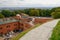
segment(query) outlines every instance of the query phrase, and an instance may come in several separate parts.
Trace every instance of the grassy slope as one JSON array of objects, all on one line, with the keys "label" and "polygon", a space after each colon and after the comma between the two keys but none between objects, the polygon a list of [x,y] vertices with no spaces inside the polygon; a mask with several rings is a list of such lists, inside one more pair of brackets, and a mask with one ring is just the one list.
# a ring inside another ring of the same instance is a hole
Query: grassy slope
[{"label": "grassy slope", "polygon": [[28,32],[33,29],[39,26],[41,24],[37,24],[37,25],[34,26],[36,27],[33,27],[27,30],[22,32],[15,37],[10,40],[18,40]]},{"label": "grassy slope", "polygon": [[60,40],[60,21],[59,21],[55,28],[53,30],[50,40]]}]

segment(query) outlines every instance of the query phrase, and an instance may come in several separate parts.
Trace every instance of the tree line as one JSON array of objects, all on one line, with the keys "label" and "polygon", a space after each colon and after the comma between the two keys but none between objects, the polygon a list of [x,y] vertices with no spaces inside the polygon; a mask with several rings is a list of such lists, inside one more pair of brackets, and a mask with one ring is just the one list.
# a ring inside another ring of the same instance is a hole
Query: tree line
[{"label": "tree line", "polygon": [[29,15],[32,16],[45,17],[51,17],[56,18],[60,18],[60,7],[55,7],[57,8],[47,9],[38,9],[32,8],[21,10],[12,10],[14,11],[8,10],[1,10],[0,13],[0,18],[8,17],[15,16],[16,16],[16,14],[24,13]]}]

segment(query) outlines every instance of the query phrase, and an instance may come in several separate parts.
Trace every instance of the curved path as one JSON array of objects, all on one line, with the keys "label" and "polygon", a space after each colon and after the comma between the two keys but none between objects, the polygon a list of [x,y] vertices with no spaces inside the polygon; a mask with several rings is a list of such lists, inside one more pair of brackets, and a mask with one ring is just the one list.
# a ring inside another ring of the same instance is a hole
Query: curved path
[{"label": "curved path", "polygon": [[18,40],[48,40],[51,35],[51,33],[54,27],[55,27],[59,20],[57,20],[59,19],[55,20],[45,23],[34,29],[29,32],[21,38]]}]

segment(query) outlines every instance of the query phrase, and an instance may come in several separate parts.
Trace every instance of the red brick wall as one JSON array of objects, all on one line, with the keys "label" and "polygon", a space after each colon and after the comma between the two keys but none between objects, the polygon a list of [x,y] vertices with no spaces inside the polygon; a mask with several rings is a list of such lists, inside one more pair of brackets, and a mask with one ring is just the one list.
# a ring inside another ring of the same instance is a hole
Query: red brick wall
[{"label": "red brick wall", "polygon": [[[25,22],[31,21],[27,19],[29,18],[24,18],[16,17],[12,17],[18,20],[21,20],[21,22],[14,22],[2,24],[0,24],[0,28],[3,28],[1,29],[0,29],[0,33],[5,34],[9,31],[18,30],[16,29],[26,30],[31,27],[31,25]],[[9,26],[8,28],[6,27]],[[16,25],[15,26],[15,24],[16,24]]]},{"label": "red brick wall", "polygon": [[[18,28],[18,22],[11,22],[13,23],[9,23],[0,25],[0,28],[3,28],[1,29],[0,30],[0,34],[1,33],[5,34],[6,33],[9,31],[13,31],[17,26]],[[15,26],[15,24],[16,24],[16,25]],[[7,27],[8,26],[10,27]]]},{"label": "red brick wall", "polygon": [[[0,33],[5,34],[10,31],[17,30],[17,29],[26,30],[31,27],[31,25],[27,23],[21,22],[13,22],[11,23],[1,24],[0,27],[1,28],[3,29],[0,29]],[[8,28],[6,27],[9,26]]]},{"label": "red brick wall", "polygon": [[20,27],[21,29],[26,30],[31,27],[33,27],[29,24],[24,22],[20,22]]},{"label": "red brick wall", "polygon": [[46,19],[35,18],[34,24],[35,22],[35,24],[40,23],[44,23],[48,21],[53,20],[51,19],[46,18]]}]

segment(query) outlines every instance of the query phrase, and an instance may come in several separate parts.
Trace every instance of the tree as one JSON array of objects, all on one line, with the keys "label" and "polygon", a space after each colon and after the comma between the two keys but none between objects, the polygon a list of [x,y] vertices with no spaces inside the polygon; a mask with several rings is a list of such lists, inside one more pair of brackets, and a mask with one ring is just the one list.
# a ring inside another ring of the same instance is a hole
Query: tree
[{"label": "tree", "polygon": [[41,9],[37,9],[39,12],[39,16],[42,16],[42,13],[41,15],[42,11]]},{"label": "tree", "polygon": [[16,13],[14,11],[6,10],[2,10],[2,12],[1,13],[6,17],[16,16]]},{"label": "tree", "polygon": [[12,15],[10,10],[2,10],[1,14],[2,13],[5,17],[10,17]]},{"label": "tree", "polygon": [[0,18],[4,18],[4,14],[3,16],[0,12]]},{"label": "tree", "polygon": [[41,12],[41,16],[44,17],[51,17],[51,10],[47,9],[45,10],[44,8]]},{"label": "tree", "polygon": [[30,9],[24,9],[24,12],[29,15],[29,13]]},{"label": "tree", "polygon": [[18,10],[15,10],[13,11],[17,14],[18,14],[22,13]]},{"label": "tree", "polygon": [[16,14],[13,10],[11,13],[11,16],[16,16]]},{"label": "tree", "polygon": [[60,12],[60,7],[54,7],[56,8],[52,8],[51,11],[54,12]]},{"label": "tree", "polygon": [[60,18],[60,12],[53,12],[52,11],[51,16],[56,19],[59,18]]},{"label": "tree", "polygon": [[14,11],[16,14],[25,13],[25,11],[23,10],[14,10]]},{"label": "tree", "polygon": [[39,10],[35,9],[31,10],[30,9],[29,15],[32,16],[39,16]]}]

